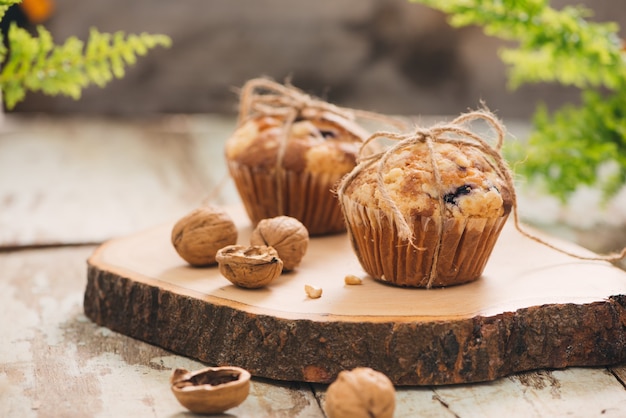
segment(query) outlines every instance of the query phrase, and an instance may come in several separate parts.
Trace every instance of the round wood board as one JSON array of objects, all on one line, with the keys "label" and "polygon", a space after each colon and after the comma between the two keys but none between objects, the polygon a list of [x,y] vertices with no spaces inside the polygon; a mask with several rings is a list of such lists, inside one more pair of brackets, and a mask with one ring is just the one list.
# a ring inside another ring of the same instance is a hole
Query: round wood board
[{"label": "round wood board", "polygon": [[[237,288],[219,274],[217,267],[195,268],[188,266],[176,253],[169,240],[173,222],[102,244],[88,260],[88,278],[84,301],[85,314],[95,322],[119,332],[214,365],[235,365],[248,369],[253,375],[273,379],[330,383],[341,370],[365,365],[385,373],[396,385],[431,385],[487,381],[519,371],[577,365],[608,365],[626,361],[626,272],[607,263],[582,261],[560,254],[520,235],[511,225],[505,226],[482,277],[474,283],[439,289],[402,289],[373,280],[364,273],[353,252],[346,234],[311,239],[305,258],[295,271],[285,274],[265,288],[253,290]],[[252,228],[242,208],[227,208],[240,230],[239,243],[247,243]],[[303,287],[308,284],[324,289],[320,299],[308,299]],[[347,274],[363,277],[363,285],[346,285],[343,280]],[[568,249],[590,254],[581,248],[560,241]]]}]

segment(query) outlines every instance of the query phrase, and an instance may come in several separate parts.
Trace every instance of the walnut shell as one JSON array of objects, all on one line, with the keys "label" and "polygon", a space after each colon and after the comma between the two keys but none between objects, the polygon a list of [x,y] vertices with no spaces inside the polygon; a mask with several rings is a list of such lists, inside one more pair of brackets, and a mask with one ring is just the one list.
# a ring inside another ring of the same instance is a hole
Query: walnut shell
[{"label": "walnut shell", "polygon": [[266,246],[253,246],[231,245],[219,250],[216,255],[220,272],[225,277],[235,285],[246,288],[257,288],[265,286],[275,279],[282,273],[283,263],[279,257],[277,252],[274,248]]},{"label": "walnut shell", "polygon": [[395,410],[395,389],[389,378],[382,373],[366,367],[360,367],[352,370],[340,372],[336,380],[328,387],[325,397],[325,412],[329,418],[392,418]]},{"label": "walnut shell", "polygon": [[247,370],[237,367],[223,366],[225,367],[209,367],[192,372],[179,368],[175,369],[170,378],[171,390],[182,405],[191,411],[198,414],[218,414],[235,407],[242,403],[247,397],[249,393],[251,375]]},{"label": "walnut shell", "polygon": [[250,241],[251,245],[262,245],[271,246],[276,249],[283,263],[283,269],[286,271],[292,270],[299,265],[306,252],[308,246],[309,236],[308,230],[300,221],[295,218],[287,216],[278,216],[276,217],[262,220],[258,223],[251,236]]},{"label": "walnut shell", "polygon": [[182,218],[174,225],[171,236],[172,244],[180,256],[192,266],[204,266],[217,263],[215,257],[218,250],[228,245],[236,244],[238,232],[233,221],[225,211],[215,206],[204,206],[194,210]]}]

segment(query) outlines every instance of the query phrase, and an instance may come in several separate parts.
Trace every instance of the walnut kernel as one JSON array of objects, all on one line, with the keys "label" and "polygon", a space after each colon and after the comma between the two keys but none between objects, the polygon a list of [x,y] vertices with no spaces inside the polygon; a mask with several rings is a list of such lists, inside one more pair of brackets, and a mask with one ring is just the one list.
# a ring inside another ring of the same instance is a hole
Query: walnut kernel
[{"label": "walnut kernel", "polygon": [[233,221],[225,211],[215,206],[204,206],[194,210],[182,218],[174,225],[171,236],[172,243],[178,254],[192,266],[204,266],[217,263],[215,257],[218,250],[228,245],[235,244],[238,236],[238,231]]},{"label": "walnut kernel", "polygon": [[221,274],[234,284],[241,287],[248,288],[258,288],[267,285],[282,273],[283,263],[275,249],[267,246],[255,246],[231,245],[221,249],[217,252],[216,257]]},{"label": "walnut kernel", "polygon": [[325,397],[325,404],[324,408],[328,418],[392,418],[395,410],[395,389],[389,378],[382,373],[366,367],[360,367],[352,370],[340,372],[336,380],[328,387]]},{"label": "walnut kernel", "polygon": [[361,285],[363,282],[361,278],[357,276],[349,274],[350,275],[346,275],[344,279],[344,283],[347,285]]},{"label": "walnut kernel", "polygon": [[251,245],[262,245],[271,246],[275,248],[284,264],[283,268],[286,271],[292,270],[299,265],[306,252],[309,239],[309,234],[307,229],[300,221],[295,218],[287,216],[278,216],[276,217],[262,220],[258,223],[251,236],[250,241]]},{"label": "walnut kernel", "polygon": [[304,288],[306,293],[309,298],[316,299],[321,297],[322,295],[323,290],[322,288],[306,284]]}]

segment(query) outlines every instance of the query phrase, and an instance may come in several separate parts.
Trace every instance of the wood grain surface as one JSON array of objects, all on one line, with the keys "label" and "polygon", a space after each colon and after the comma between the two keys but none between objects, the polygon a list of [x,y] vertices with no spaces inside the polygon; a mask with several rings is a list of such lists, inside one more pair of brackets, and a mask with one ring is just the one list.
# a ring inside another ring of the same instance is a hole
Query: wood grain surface
[{"label": "wood grain surface", "polygon": [[[189,416],[169,391],[168,379],[173,368],[200,369],[205,364],[96,325],[83,314],[82,301],[86,284],[85,261],[95,249],[94,245],[4,252],[0,253],[0,318],[0,417],[114,417],[127,416],[182,417]],[[397,408],[395,417],[488,417],[623,416],[626,412],[626,391],[621,382],[626,375],[626,366],[607,369],[602,367],[569,368],[562,370],[542,370],[517,374],[486,383],[430,387],[402,387],[397,389]],[[326,385],[279,381],[253,378],[251,393],[247,400],[224,416],[241,417],[324,417],[322,410]]]},{"label": "wood grain surface", "polygon": [[113,118],[53,118],[40,115],[28,117],[8,115],[0,127],[0,247],[10,247],[96,243],[154,225],[184,213],[208,198],[220,203],[232,202],[235,197],[232,187],[218,187],[227,179],[222,156],[222,144],[234,127],[234,119],[225,117],[196,118],[184,115],[131,121]]},{"label": "wood grain surface", "polygon": [[[88,282],[84,302],[86,315],[100,325],[206,362],[248,368],[253,375],[275,379],[330,383],[340,371],[364,365],[384,372],[396,385],[437,385],[486,381],[517,372],[535,369],[617,364],[626,361],[626,272],[604,262],[584,262],[555,251],[525,237],[507,224],[480,281],[442,289],[409,289],[386,285],[369,278],[359,266],[346,234],[312,238],[301,266],[262,289],[248,290],[233,285],[222,276],[216,267],[198,268],[188,266],[174,251],[170,238],[173,222],[103,244],[89,260]],[[242,207],[226,209],[239,226],[239,243],[248,243],[251,228]],[[321,299],[308,299],[303,288],[309,283],[325,290]],[[365,278],[362,286],[346,286],[343,279],[350,274]],[[582,254],[589,253],[581,248],[569,248]]]}]

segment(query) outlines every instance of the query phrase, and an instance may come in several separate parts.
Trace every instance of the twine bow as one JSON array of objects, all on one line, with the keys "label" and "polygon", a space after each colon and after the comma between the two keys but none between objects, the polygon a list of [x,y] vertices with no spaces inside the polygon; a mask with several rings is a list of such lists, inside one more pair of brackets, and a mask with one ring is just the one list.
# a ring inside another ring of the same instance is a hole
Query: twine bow
[{"label": "twine bow", "polygon": [[241,125],[250,119],[261,115],[274,116],[284,120],[282,136],[279,141],[276,163],[276,172],[277,180],[276,185],[279,209],[284,215],[285,211],[282,189],[284,172],[283,162],[289,139],[292,125],[300,117],[307,119],[313,119],[324,118],[329,119],[350,131],[354,131],[356,127],[353,122],[358,118],[363,118],[383,122],[401,129],[405,129],[407,125],[403,122],[389,116],[367,111],[340,107],[313,97],[287,83],[283,85],[265,78],[254,78],[245,83],[241,90],[240,99],[238,124]]},{"label": "twine bow", "polygon": [[[473,147],[489,157],[488,162],[505,183],[511,195],[514,227],[523,235],[539,243],[559,252],[581,260],[606,261],[615,262],[626,257],[626,247],[621,252],[605,255],[585,256],[568,251],[552,244],[525,230],[520,223],[517,207],[517,199],[512,174],[501,153],[505,135],[504,127],[492,113],[485,109],[463,114],[449,123],[436,125],[430,128],[417,128],[412,133],[402,134],[387,132],[378,132],[369,137],[363,144],[363,148],[371,142],[383,138],[398,141],[395,145],[380,153],[365,157],[360,156],[358,166],[342,180],[337,193],[343,207],[344,203],[342,197],[346,189],[359,173],[376,164],[376,180],[381,199],[390,209],[392,219],[397,226],[399,238],[406,240],[419,251],[414,242],[414,234],[411,226],[390,195],[384,182],[383,175],[385,167],[390,157],[400,150],[422,143],[426,146],[436,186],[437,199],[439,203],[440,218],[437,226],[439,238],[434,253],[434,257],[429,282],[429,286],[436,278],[436,269],[444,231],[445,205],[445,192],[435,153],[435,144],[450,144],[463,147]],[[493,146],[469,129],[466,124],[479,120],[485,121],[496,134],[496,142]]]},{"label": "twine bow", "polygon": [[286,118],[287,122],[291,119],[291,124],[299,116],[312,119],[316,117],[323,117],[325,113],[335,115],[347,121],[354,121],[358,118],[364,118],[389,124],[403,130],[408,126],[404,122],[386,115],[362,110],[340,107],[320,99],[311,96],[296,88],[289,83],[283,85],[266,78],[254,78],[245,83],[241,90],[238,121],[240,125],[248,119],[257,115],[266,115]]}]

